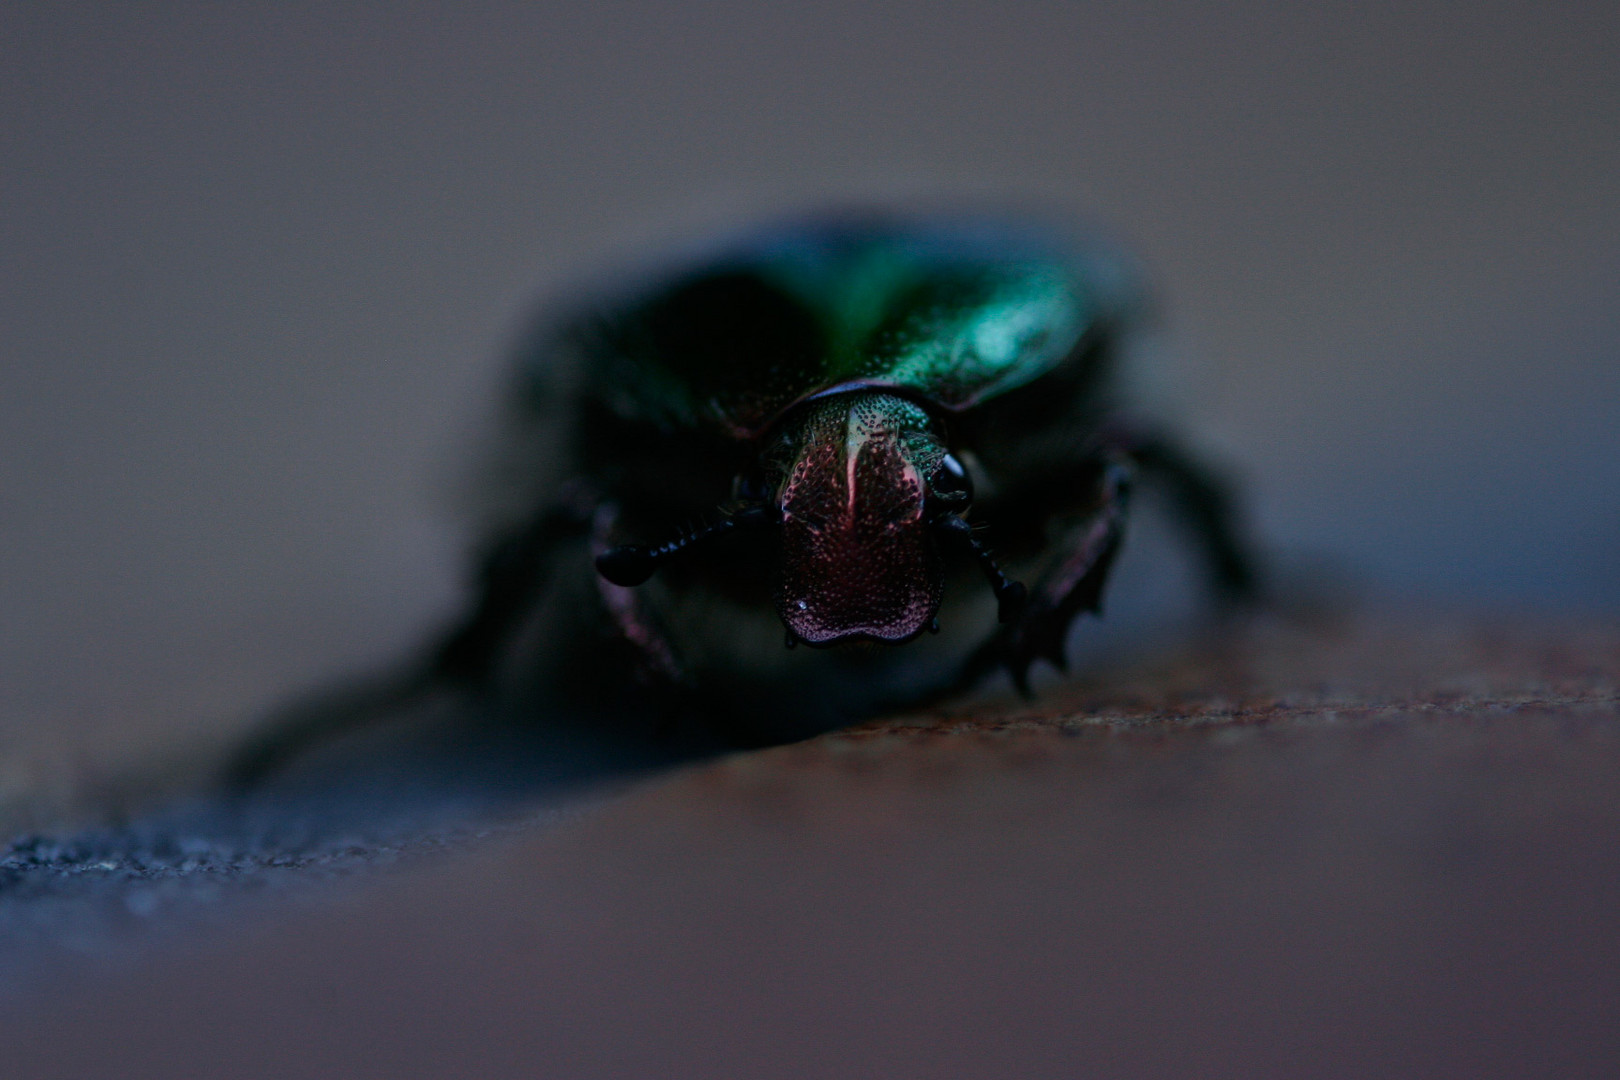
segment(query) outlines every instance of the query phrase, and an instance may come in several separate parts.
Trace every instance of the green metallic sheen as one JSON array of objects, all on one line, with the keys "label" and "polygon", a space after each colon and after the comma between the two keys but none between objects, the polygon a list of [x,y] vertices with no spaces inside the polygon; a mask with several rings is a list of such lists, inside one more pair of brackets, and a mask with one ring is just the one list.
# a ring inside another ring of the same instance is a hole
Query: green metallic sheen
[{"label": "green metallic sheen", "polygon": [[[616,413],[674,430],[706,428],[732,438],[754,438],[796,402],[833,388],[866,385],[915,397],[949,413],[965,410],[1036,379],[1061,363],[1093,328],[1120,315],[1131,295],[1120,265],[1083,248],[1065,249],[1042,235],[989,222],[895,220],[854,217],[814,220],[721,248],[664,288],[598,309],[582,336],[592,380]],[[737,311],[758,313],[754,321],[739,325]]]}]

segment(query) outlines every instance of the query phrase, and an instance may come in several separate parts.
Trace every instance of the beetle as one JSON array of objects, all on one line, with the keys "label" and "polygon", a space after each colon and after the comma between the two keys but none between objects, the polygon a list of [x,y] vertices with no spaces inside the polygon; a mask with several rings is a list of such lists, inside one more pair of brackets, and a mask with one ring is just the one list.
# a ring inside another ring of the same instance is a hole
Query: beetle
[{"label": "beetle", "polygon": [[[821,214],[750,232],[552,315],[519,356],[509,407],[505,460],[518,494],[479,557],[472,607],[423,657],[393,699],[432,687],[490,688],[515,670],[546,693],[572,701],[682,702],[745,741],[769,741],[852,721],[877,709],[974,684],[999,666],[1022,691],[1037,659],[1064,668],[1067,630],[1080,614],[1099,611],[1138,478],[1164,486],[1224,598],[1250,595],[1255,581],[1223,481],[1171,439],[1121,422],[1119,344],[1142,310],[1141,292],[1121,260],[1034,222],[974,215],[936,216],[871,211]],[[245,755],[239,774],[255,776],[320,736],[310,728],[274,732]]]}]

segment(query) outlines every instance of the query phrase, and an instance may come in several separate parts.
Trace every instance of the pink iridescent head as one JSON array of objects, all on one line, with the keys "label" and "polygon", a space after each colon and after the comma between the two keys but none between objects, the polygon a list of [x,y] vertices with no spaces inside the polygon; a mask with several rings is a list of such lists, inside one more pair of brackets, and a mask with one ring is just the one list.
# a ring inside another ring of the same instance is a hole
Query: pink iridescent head
[{"label": "pink iridescent head", "polygon": [[663,563],[703,539],[741,526],[778,526],[782,557],[775,600],[790,643],[818,646],[859,639],[899,644],[934,626],[944,590],[940,543],[954,543],[977,558],[998,599],[1003,623],[1015,617],[1023,604],[1024,587],[1006,578],[960,516],[973,499],[967,471],[947,449],[937,422],[918,404],[884,390],[851,387],[812,398],[789,412],[768,437],[757,468],[739,479],[740,504],[717,522],[654,547],[625,545],[600,554],[595,565],[608,582],[627,587],[642,584]]},{"label": "pink iridescent head", "polygon": [[782,449],[792,458],[781,473],[775,501],[780,511],[782,562],[776,599],[779,614],[792,635],[810,645],[825,645],[853,637],[895,643],[908,640],[933,624],[942,596],[942,569],[936,541],[929,527],[929,478],[939,472],[947,453],[933,421],[919,406],[893,395],[875,391],[854,391],[809,402],[783,426]]}]

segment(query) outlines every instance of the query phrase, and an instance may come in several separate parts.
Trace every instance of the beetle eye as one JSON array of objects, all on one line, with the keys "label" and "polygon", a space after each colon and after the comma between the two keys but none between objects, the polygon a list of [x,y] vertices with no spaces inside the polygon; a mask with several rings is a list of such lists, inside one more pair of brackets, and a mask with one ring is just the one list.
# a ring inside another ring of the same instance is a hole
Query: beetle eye
[{"label": "beetle eye", "polygon": [[938,468],[929,479],[929,485],[932,496],[943,504],[953,508],[965,507],[972,501],[973,493],[971,481],[962,463],[952,454],[946,453]]}]

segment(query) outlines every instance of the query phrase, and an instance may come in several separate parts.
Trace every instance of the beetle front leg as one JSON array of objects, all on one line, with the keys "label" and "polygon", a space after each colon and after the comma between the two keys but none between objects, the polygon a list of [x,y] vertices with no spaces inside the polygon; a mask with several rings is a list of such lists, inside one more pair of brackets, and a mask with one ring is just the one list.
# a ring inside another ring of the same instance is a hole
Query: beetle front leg
[{"label": "beetle front leg", "polygon": [[1046,659],[1061,671],[1066,669],[1064,646],[1070,625],[1082,613],[1100,613],[1105,588],[1125,533],[1133,472],[1123,457],[1111,456],[1102,464],[1094,513],[1084,524],[1071,532],[1061,559],[1037,580],[1030,592],[1022,618],[1008,628],[1001,644],[1001,658],[1018,690],[1028,697],[1028,669],[1037,658]]}]

